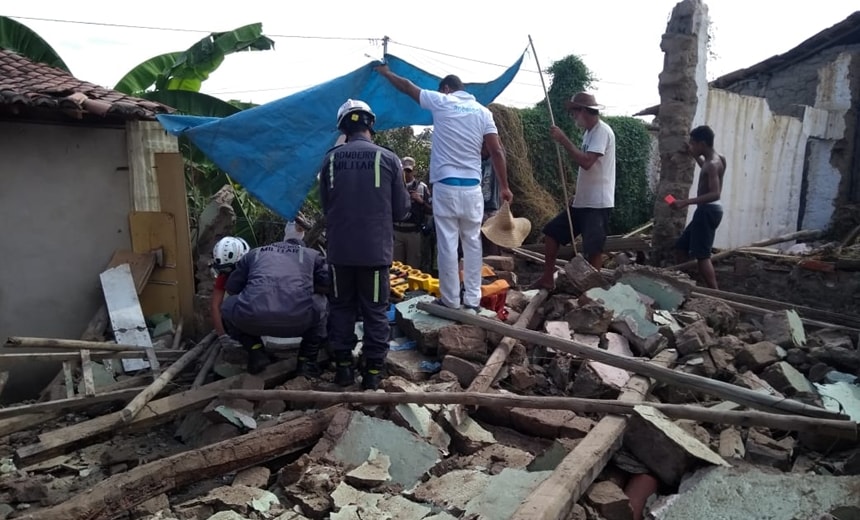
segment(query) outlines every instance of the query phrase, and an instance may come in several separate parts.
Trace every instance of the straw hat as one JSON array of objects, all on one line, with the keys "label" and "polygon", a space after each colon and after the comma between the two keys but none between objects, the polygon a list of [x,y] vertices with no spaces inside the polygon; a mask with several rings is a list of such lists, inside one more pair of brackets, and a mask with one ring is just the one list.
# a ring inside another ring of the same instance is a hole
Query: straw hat
[{"label": "straw hat", "polygon": [[597,103],[595,96],[592,94],[584,92],[578,92],[566,102],[566,108],[570,109],[575,107],[580,108],[585,108],[597,110],[602,110],[606,107]]},{"label": "straw hat", "polygon": [[502,247],[509,248],[513,248],[520,247],[531,231],[531,222],[526,218],[514,218],[511,212],[509,202],[504,202],[496,215],[489,218],[481,228],[485,236],[492,242]]}]

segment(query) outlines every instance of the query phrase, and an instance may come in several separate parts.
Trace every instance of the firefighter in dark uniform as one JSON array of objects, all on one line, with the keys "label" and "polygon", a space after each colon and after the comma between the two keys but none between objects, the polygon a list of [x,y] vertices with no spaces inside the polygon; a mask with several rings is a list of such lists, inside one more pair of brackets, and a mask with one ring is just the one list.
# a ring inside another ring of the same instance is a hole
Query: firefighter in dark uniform
[{"label": "firefighter in dark uniform", "polygon": [[394,152],[371,142],[375,116],[368,104],[357,100],[347,100],[337,112],[337,127],[346,136],[346,142],[327,152],[320,171],[320,197],[326,221],[327,259],[330,266],[332,287],[329,312],[329,341],[336,360],[336,383],[342,386],[355,384],[355,372],[352,351],[356,345],[355,324],[359,311],[363,320],[363,349],[362,388],[377,389],[381,381],[384,362],[389,346],[390,327],[387,316],[389,291],[389,271],[393,255],[393,222],[403,220],[410,209],[410,198],[404,182],[400,160]]}]

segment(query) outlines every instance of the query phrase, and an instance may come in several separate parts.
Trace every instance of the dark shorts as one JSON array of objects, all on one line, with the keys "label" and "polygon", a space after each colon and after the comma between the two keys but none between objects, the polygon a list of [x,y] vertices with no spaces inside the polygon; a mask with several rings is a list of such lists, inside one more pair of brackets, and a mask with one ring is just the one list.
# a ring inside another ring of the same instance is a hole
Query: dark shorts
[{"label": "dark shorts", "polygon": [[716,231],[722,219],[723,213],[722,206],[715,204],[705,204],[697,207],[690,223],[685,229],[675,245],[676,250],[685,251],[691,258],[702,259],[710,258]]},{"label": "dark shorts", "polygon": [[[609,220],[612,208],[570,208],[574,234],[576,236],[583,235],[582,247],[584,256],[589,257],[603,252],[609,226]],[[569,244],[572,240],[566,211],[562,211],[544,226],[543,233],[557,241],[561,245]]]}]

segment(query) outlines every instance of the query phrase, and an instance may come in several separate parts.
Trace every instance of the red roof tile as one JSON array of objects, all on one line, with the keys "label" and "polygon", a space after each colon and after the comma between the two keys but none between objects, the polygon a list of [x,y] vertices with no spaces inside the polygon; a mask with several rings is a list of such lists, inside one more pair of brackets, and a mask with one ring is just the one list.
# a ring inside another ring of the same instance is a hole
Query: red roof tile
[{"label": "red roof tile", "polygon": [[77,118],[87,114],[100,117],[107,117],[132,120],[152,120],[156,114],[173,112],[172,108],[156,102],[130,96],[123,93],[80,80],[60,69],[32,61],[12,51],[0,49],[0,105],[15,110],[22,107],[44,108],[71,111]]}]

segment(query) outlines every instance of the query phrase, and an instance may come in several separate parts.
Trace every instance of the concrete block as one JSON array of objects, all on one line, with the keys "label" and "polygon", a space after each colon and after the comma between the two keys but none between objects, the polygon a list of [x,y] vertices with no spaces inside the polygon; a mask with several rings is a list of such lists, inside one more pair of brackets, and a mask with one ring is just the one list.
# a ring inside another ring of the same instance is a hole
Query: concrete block
[{"label": "concrete block", "polygon": [[605,289],[609,287],[609,283],[604,279],[599,270],[596,269],[580,255],[577,255],[564,266],[564,272],[570,285],[575,290],[574,295],[579,295],[584,293],[593,288],[601,288]]},{"label": "concrete block", "polygon": [[498,474],[505,468],[524,469],[528,468],[535,458],[532,454],[518,448],[509,446],[502,444],[493,444],[485,447],[473,454],[469,459],[468,464],[472,467],[478,469],[484,468],[491,474]]},{"label": "concrete block", "polygon": [[519,392],[526,392],[533,388],[537,383],[537,377],[527,368],[520,365],[510,365],[508,371],[508,378],[513,389]]},{"label": "concrete block", "polygon": [[805,378],[801,373],[788,363],[784,361],[780,361],[769,366],[761,375],[762,378],[778,391],[788,397],[809,398],[816,396],[816,392],[811,382]]},{"label": "concrete block", "polygon": [[567,322],[571,331],[575,333],[584,334],[600,335],[608,331],[613,318],[612,312],[601,305],[593,302],[587,302],[576,307],[564,314],[564,318]]},{"label": "concrete block", "polygon": [[755,464],[760,464],[774,467],[783,471],[791,471],[791,465],[793,442],[790,437],[786,438],[789,442],[779,442],[762,433],[755,429],[750,429],[748,433],[745,448],[746,452],[745,459]]},{"label": "concrete block", "polygon": [[390,458],[391,464],[389,471],[393,482],[408,488],[415,484],[438,460],[440,455],[437,448],[405,429],[391,422],[369,417],[354,411],[350,416],[347,426],[336,442],[331,454],[334,459],[347,465],[358,466],[366,461],[373,447],[382,447]]},{"label": "concrete block", "polygon": [[799,316],[795,310],[784,310],[767,314],[764,316],[762,329],[765,339],[785,348],[800,348],[805,346],[807,341],[805,331]]},{"label": "concrete block", "polygon": [[455,325],[443,328],[439,331],[438,342],[438,355],[441,357],[447,355],[453,355],[471,361],[481,363],[485,363],[489,356],[487,349],[487,334],[485,330],[475,326],[467,325]]},{"label": "concrete block", "polygon": [[389,351],[386,357],[385,363],[389,374],[396,375],[413,382],[419,382],[428,380],[432,374],[425,366],[424,362],[432,362],[436,359],[424,355],[420,352],[416,350],[400,350],[398,351]]},{"label": "concrete block", "polygon": [[706,350],[713,342],[711,331],[704,320],[699,320],[683,328],[675,334],[675,347],[680,357],[700,352]]},{"label": "concrete block", "polygon": [[719,455],[725,459],[731,459],[736,458],[743,459],[745,455],[745,446],[739,430],[733,427],[729,427],[720,432],[719,443]]},{"label": "concrete block", "polygon": [[717,335],[726,335],[734,332],[738,325],[738,314],[736,310],[726,303],[712,298],[702,297],[694,297],[687,300],[681,308],[688,313],[694,313],[705,319],[709,327],[713,329]]},{"label": "concrete block", "polygon": [[548,471],[540,472],[529,472],[519,469],[505,468],[497,475],[490,477],[488,484],[469,500],[465,510],[466,516],[472,515],[476,518],[486,520],[507,520],[512,516],[521,502],[526,499],[533,490],[552,473]]},{"label": "concrete block", "polygon": [[442,371],[447,371],[454,374],[462,388],[467,388],[472,382],[483,367],[483,365],[468,361],[455,356],[448,355],[443,358],[442,363]]},{"label": "concrete block", "polygon": [[769,341],[762,342],[745,346],[738,354],[736,358],[736,363],[739,368],[746,368],[754,372],[758,372],[770,365],[777,362],[782,358],[778,345]]},{"label": "concrete block", "polygon": [[[582,398],[605,399],[613,399],[617,397],[619,393],[618,387],[611,384],[604,380],[604,374],[599,373],[594,362],[584,362],[578,369],[572,382],[569,387],[569,393],[576,397]],[[622,370],[616,374],[627,373]]]},{"label": "concrete block", "polygon": [[590,505],[599,513],[601,517],[607,520],[633,520],[633,512],[627,496],[619,486],[610,481],[603,481],[592,484],[586,492],[585,498]]},{"label": "concrete block", "polygon": [[720,456],[658,411],[648,406],[636,406],[629,420],[624,437],[624,446],[654,473],[664,483],[669,486],[677,486],[683,475],[697,464],[703,462],[718,465],[728,465]]},{"label": "concrete block", "polygon": [[425,312],[418,310],[416,306],[419,302],[430,303],[436,298],[429,295],[422,295],[396,304],[396,324],[405,335],[416,342],[420,351],[426,353],[433,354],[437,352],[439,331],[448,326],[456,325],[456,322],[436,317]]},{"label": "concrete block", "polygon": [[414,499],[435,505],[458,517],[465,511],[470,501],[477,496],[490,484],[491,476],[480,471],[474,470],[454,470],[438,477],[435,476],[415,487],[411,494]]},{"label": "concrete block", "polygon": [[266,488],[272,471],[263,466],[257,466],[243,470],[237,473],[232,482],[232,485],[240,485],[249,487]]},{"label": "concrete block", "polygon": [[493,434],[484,428],[467,414],[462,414],[458,421],[454,419],[453,407],[446,406],[442,413],[443,417],[449,426],[453,444],[458,452],[468,455],[475,453],[486,446],[493,445],[497,442]]},{"label": "concrete block", "polygon": [[510,408],[510,423],[513,428],[525,434],[552,439],[560,437],[582,438],[594,427],[594,420],[579,416],[573,412],[565,410],[548,410],[517,408]]}]

